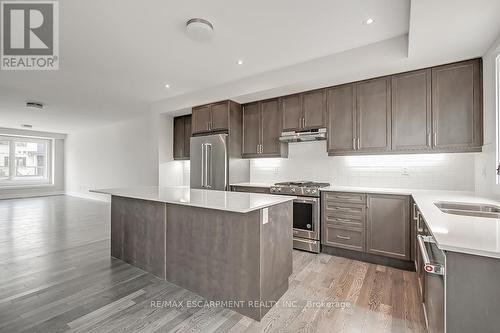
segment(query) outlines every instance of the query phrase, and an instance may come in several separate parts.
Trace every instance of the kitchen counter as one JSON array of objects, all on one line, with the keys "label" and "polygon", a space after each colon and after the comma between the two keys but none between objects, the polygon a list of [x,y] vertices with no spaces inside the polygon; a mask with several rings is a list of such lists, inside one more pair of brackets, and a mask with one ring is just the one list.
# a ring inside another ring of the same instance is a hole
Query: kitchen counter
[{"label": "kitchen counter", "polygon": [[236,183],[230,184],[230,186],[234,186],[249,187],[268,188],[269,188],[275,184],[273,183],[256,183],[246,182],[242,182],[240,183]]},{"label": "kitchen counter", "polygon": [[289,278],[292,272],[293,222],[293,196],[277,196],[266,194],[245,193],[192,189],[185,187],[138,187],[95,190],[93,192],[111,195],[111,256],[124,261],[184,288],[190,290],[211,301],[237,302],[238,306],[233,310],[259,321],[287,290]]},{"label": "kitchen counter", "polygon": [[427,190],[388,188],[357,187],[343,186],[330,186],[320,190],[327,191],[351,192],[381,194],[404,195],[411,195],[419,209],[436,241],[438,247],[442,250],[450,251],[496,258],[500,258],[500,219],[469,216],[454,215],[442,212],[434,203],[441,201],[446,202],[473,203],[491,204],[500,206],[500,201],[481,196],[473,192],[459,191]]},{"label": "kitchen counter", "polygon": [[107,194],[114,196],[174,204],[241,213],[246,213],[268,207],[294,200],[294,196],[277,196],[266,194],[247,193],[209,190],[193,189],[186,187],[159,187],[153,186],[151,187],[121,188],[92,190],[91,192]]}]

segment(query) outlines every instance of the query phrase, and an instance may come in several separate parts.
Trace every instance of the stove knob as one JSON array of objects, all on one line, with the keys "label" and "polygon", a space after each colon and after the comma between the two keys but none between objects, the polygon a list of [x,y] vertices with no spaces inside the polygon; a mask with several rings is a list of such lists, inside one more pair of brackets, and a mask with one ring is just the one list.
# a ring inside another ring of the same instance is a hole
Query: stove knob
[{"label": "stove knob", "polygon": [[312,194],[316,194],[317,192],[317,190],[315,189],[313,189],[309,192]]},{"label": "stove knob", "polygon": [[294,193],[296,192],[296,189],[295,188],[291,188],[291,192]]},{"label": "stove knob", "polygon": [[307,194],[311,193],[311,190],[310,189],[306,189],[305,192]]}]

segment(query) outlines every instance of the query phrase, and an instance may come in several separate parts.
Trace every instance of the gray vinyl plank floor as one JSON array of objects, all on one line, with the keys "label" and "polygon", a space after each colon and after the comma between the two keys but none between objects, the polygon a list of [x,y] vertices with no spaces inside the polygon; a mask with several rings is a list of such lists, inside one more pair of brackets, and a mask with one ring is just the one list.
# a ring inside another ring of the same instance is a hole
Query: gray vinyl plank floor
[{"label": "gray vinyl plank floor", "polygon": [[110,207],[108,203],[65,196],[52,196],[35,198],[0,200],[0,332],[249,332],[426,332],[418,299],[415,273],[323,254],[315,255],[295,250],[293,256],[293,270],[288,291],[259,323],[224,307],[192,306],[205,300],[198,295],[155,277],[137,268],[110,257]]}]

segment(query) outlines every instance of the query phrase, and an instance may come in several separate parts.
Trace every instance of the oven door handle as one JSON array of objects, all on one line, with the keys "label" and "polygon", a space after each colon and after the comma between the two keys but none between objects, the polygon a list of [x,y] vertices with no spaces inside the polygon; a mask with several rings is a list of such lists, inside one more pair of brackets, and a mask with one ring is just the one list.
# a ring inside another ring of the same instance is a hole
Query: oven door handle
[{"label": "oven door handle", "polygon": [[318,202],[318,199],[317,198],[313,198],[309,199],[310,198],[305,199],[307,198],[298,198],[293,200],[295,201],[293,202],[304,203],[310,203],[314,204]]}]

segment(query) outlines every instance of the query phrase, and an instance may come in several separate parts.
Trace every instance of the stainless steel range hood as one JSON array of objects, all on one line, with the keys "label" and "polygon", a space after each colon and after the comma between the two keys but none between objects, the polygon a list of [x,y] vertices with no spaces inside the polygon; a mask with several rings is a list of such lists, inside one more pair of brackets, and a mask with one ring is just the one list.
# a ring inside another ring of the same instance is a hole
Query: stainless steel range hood
[{"label": "stainless steel range hood", "polygon": [[282,132],[279,140],[282,142],[304,142],[311,141],[326,140],[327,136],[326,128],[322,128],[308,131],[300,131]]}]

